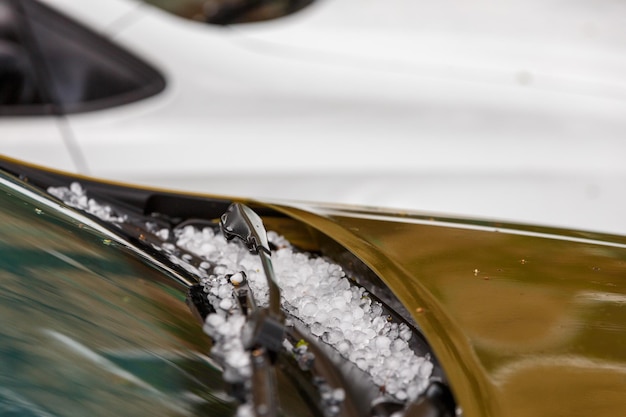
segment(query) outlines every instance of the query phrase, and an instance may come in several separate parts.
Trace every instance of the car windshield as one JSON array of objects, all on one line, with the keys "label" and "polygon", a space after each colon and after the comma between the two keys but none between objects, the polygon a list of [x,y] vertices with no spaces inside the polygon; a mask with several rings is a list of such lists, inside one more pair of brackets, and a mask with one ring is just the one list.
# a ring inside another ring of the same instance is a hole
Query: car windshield
[{"label": "car windshield", "polygon": [[91,226],[44,205],[34,196],[21,194],[6,176],[0,178],[0,354],[0,415],[29,416],[154,416],[207,416],[233,415],[236,409],[225,393],[220,371],[207,358],[211,342],[196,323],[185,303],[185,293],[181,285],[161,271],[149,266],[119,243],[100,233]]},{"label": "car windshield", "polygon": [[314,0],[143,0],[146,2],[182,17],[214,24],[226,25],[236,23],[242,23],[269,20],[285,16],[298,11],[312,3]]}]

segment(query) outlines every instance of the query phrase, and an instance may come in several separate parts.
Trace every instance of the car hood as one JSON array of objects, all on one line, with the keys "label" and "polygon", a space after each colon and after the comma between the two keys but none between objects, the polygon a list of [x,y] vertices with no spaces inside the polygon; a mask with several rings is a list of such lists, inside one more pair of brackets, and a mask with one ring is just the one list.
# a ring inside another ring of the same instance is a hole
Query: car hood
[{"label": "car hood", "polygon": [[621,389],[626,373],[626,317],[624,310],[626,303],[626,238],[586,234],[554,229],[537,229],[455,220],[346,209],[280,207],[283,211],[335,239],[367,263],[388,285],[407,308],[427,336],[440,360],[465,416],[607,415],[626,407],[626,401]]}]

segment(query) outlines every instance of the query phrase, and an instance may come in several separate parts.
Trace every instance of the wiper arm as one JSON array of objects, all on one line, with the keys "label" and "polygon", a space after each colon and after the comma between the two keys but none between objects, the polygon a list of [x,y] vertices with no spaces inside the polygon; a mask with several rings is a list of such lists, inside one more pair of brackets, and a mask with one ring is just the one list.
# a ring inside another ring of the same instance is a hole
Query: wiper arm
[{"label": "wiper arm", "polygon": [[270,257],[271,253],[266,231],[260,218],[256,213],[246,206],[238,203],[233,203],[221,218],[220,225],[223,233],[227,240],[237,238],[244,242],[249,251],[260,256],[269,288],[269,309],[258,308],[243,272],[243,281],[234,287],[234,295],[243,313],[251,317],[243,330],[242,339],[244,347],[250,352],[252,374],[251,395],[253,411],[257,417],[276,416],[278,411],[278,399],[276,387],[276,373],[273,364],[282,346],[285,335],[284,316],[281,309],[280,300],[280,289],[277,283]]},{"label": "wiper arm", "polygon": [[220,226],[227,241],[237,238],[244,242],[249,251],[254,254],[258,254],[261,260],[269,288],[269,309],[256,309],[252,314],[243,336],[244,348],[253,349],[260,346],[267,349],[275,355],[281,349],[285,331],[284,324],[284,316],[281,309],[280,298],[280,289],[277,283],[270,257],[271,253],[266,231],[260,217],[247,206],[234,202],[221,217]]},{"label": "wiper arm", "polygon": [[[234,294],[242,311],[249,314],[250,318],[242,335],[244,347],[250,351],[252,369],[251,394],[253,405],[253,411],[257,417],[277,415],[278,403],[276,388],[276,378],[274,364],[280,351],[290,344],[287,339],[295,341],[308,341],[313,351],[310,367],[304,366],[318,379],[317,388],[322,398],[324,414],[328,416],[335,416],[339,411],[333,398],[327,399],[328,393],[322,394],[324,390],[331,390],[329,384],[343,386],[343,381],[331,363],[324,355],[307,337],[295,328],[286,329],[280,302],[280,289],[277,283],[270,257],[271,253],[266,231],[259,216],[247,206],[234,202],[221,218],[220,225],[225,236],[229,240],[237,238],[244,242],[250,252],[260,255],[269,288],[269,309],[256,309],[256,303],[247,282],[245,275],[242,271],[243,280],[234,288]],[[354,407],[347,407],[343,415],[356,415]]]},{"label": "wiper arm", "polygon": [[265,228],[261,219],[251,208],[239,203],[233,203],[222,216],[220,224],[223,233],[227,240],[231,240],[237,238],[244,242],[249,251],[260,256],[263,268],[268,281],[269,291],[269,311],[272,316],[282,322],[284,321],[280,303],[280,289],[277,283],[270,256],[271,252]]}]

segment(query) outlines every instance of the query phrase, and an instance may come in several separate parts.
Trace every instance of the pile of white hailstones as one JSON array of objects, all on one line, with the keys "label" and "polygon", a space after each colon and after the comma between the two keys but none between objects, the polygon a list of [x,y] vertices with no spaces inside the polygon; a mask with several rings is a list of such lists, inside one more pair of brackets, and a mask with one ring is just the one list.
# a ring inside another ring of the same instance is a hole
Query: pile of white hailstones
[{"label": "pile of white hailstones", "polygon": [[[351,284],[341,267],[324,259],[296,252],[286,240],[270,231],[268,237],[279,249],[272,253],[272,261],[282,296],[282,306],[287,315],[297,318],[308,326],[311,333],[333,347],[345,357],[371,376],[374,383],[399,400],[414,400],[427,387],[433,368],[429,359],[417,356],[408,345],[413,333],[408,326],[391,322],[384,314],[381,305],[371,299],[363,288]],[[225,360],[234,374],[224,376],[231,379],[244,378],[250,374],[249,358],[242,345],[240,334],[245,318],[237,313],[232,293],[234,287],[230,279],[237,279],[237,272],[244,271],[257,303],[263,306],[268,303],[268,286],[259,257],[252,254],[242,245],[226,241],[224,237],[210,228],[199,230],[191,225],[175,231],[176,245],[218,266],[209,275],[186,263],[185,259],[173,259],[190,271],[196,271],[205,289],[212,297],[216,313],[207,316],[204,329],[216,342],[213,353]],[[114,215],[111,209],[87,198],[80,184],[73,183],[70,187],[50,188],[49,192],[67,203],[109,221],[119,222],[125,220]],[[169,236],[169,229],[158,233],[163,237]]]}]

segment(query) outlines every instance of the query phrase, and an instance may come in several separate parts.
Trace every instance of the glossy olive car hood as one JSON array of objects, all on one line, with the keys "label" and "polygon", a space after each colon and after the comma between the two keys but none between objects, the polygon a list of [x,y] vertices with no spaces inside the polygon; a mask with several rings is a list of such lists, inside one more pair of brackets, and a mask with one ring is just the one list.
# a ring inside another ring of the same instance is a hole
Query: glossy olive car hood
[{"label": "glossy olive car hood", "polygon": [[281,207],[280,210],[305,222],[344,245],[369,265],[397,295],[421,327],[439,358],[465,416],[559,416],[618,415],[626,408],[626,255],[626,240],[622,238],[546,229],[541,230],[508,225],[499,227],[460,221],[439,222],[433,219],[340,209],[314,208],[299,209]]}]

